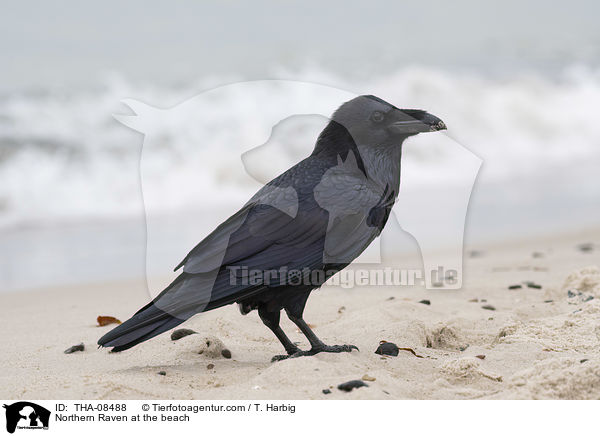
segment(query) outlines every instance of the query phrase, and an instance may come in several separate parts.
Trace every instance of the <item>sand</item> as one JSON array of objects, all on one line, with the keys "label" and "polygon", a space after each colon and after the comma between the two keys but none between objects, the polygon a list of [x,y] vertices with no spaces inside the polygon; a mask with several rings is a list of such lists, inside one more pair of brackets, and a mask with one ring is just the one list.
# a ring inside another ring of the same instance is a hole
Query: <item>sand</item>
[{"label": "sand", "polygon": [[[263,326],[255,312],[242,317],[234,305],[192,318],[181,326],[199,332],[174,342],[168,332],[123,353],[112,353],[94,346],[98,338],[112,327],[96,327],[97,315],[111,315],[124,320],[147,301],[148,295],[140,281],[101,284],[0,294],[1,327],[0,332],[0,398],[37,399],[600,399],[600,228],[583,232],[500,245],[468,247],[480,251],[479,256],[465,257],[465,282],[462,290],[450,291],[388,286],[348,289],[328,287],[312,294],[304,316],[326,343],[355,343],[361,352],[318,355],[271,363],[271,357],[283,351],[274,336]],[[373,353],[382,339],[414,350],[418,357],[404,350],[396,357],[384,357]],[[335,389],[338,384],[365,376],[368,386],[347,393]],[[286,318],[281,325],[305,349],[308,343]],[[508,286],[531,280],[543,287],[508,290]],[[86,351],[66,355],[63,350],[82,341]],[[578,243],[593,242],[596,248],[588,253],[577,249]],[[221,357],[221,347],[231,350],[232,359]],[[423,298],[431,301],[430,305],[419,303]],[[331,389],[332,394],[324,395],[322,389]],[[496,310],[483,309],[484,304]]]}]

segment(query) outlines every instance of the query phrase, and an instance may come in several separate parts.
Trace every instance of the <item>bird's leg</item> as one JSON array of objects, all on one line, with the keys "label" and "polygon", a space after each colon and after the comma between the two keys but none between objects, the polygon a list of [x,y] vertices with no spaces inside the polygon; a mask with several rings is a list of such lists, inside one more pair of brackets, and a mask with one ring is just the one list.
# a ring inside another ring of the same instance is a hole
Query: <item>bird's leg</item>
[{"label": "bird's leg", "polygon": [[265,306],[259,306],[258,311],[260,317],[263,322],[276,336],[282,344],[288,354],[279,356],[273,356],[273,361],[285,359],[285,358],[302,351],[294,344],[293,344],[281,328],[279,324],[280,320],[280,311],[270,312],[266,310]]},{"label": "bird's leg", "polygon": [[290,357],[310,356],[322,352],[338,353],[345,352],[350,352],[354,349],[359,350],[355,345],[327,345],[322,342],[303,319],[302,316],[287,309],[286,312],[291,321],[295,323],[309,341],[311,345],[311,349],[307,351],[299,351],[289,356]]},{"label": "bird's leg", "polygon": [[295,317],[288,314],[288,316],[299,328],[309,341],[311,345],[311,349],[303,353],[302,355],[313,355],[322,352],[340,353],[341,352],[350,352],[354,349],[359,350],[355,345],[326,345],[318,338],[302,317]]}]

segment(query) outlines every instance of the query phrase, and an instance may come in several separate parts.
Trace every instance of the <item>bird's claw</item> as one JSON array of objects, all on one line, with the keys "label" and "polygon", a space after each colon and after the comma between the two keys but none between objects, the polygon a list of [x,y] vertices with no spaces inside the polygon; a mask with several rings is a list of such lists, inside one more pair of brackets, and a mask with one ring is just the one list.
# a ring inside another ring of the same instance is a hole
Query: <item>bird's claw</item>
[{"label": "bird's claw", "polygon": [[359,351],[358,347],[354,345],[325,345],[324,347],[317,349],[316,353],[321,352],[339,353],[344,352],[352,352],[350,351],[355,350]]},{"label": "bird's claw", "polygon": [[294,355],[276,355],[272,357],[271,362],[276,362],[287,359],[293,356]]},{"label": "bird's claw", "polygon": [[350,352],[353,350],[359,351],[358,347],[354,345],[322,345],[324,346],[314,347],[306,351],[300,350],[292,354],[284,355],[275,355],[270,361],[275,362],[292,358],[307,356],[312,356],[322,352],[335,353]]}]

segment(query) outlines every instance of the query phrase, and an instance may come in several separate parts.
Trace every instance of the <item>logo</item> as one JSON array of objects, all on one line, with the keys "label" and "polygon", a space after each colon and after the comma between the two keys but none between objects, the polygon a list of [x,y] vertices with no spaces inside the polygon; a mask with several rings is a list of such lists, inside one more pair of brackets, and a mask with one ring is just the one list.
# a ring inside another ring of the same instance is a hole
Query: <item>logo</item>
[{"label": "logo", "polygon": [[45,408],[34,403],[22,401],[9,405],[4,405],[6,417],[6,428],[9,433],[14,433],[16,429],[48,429],[51,412]]},{"label": "logo", "polygon": [[[164,234],[180,234],[183,221],[165,220],[166,204],[169,211],[185,211],[186,222],[204,224],[189,226],[195,230],[170,245],[172,256],[189,251],[189,240],[200,241],[207,235],[197,228],[213,229],[220,223],[203,213],[210,198],[222,208],[221,217],[233,212],[257,190],[251,201],[273,212],[280,225],[295,218],[300,207],[299,194],[290,185],[270,185],[270,181],[312,153],[316,141],[343,104],[360,97],[354,93],[318,84],[280,80],[260,80],[234,83],[208,90],[168,109],[157,108],[136,100],[122,100],[134,114],[114,115],[123,124],[144,134],[140,170],[147,229],[146,266],[149,289],[163,289],[165,282],[154,279],[167,273],[157,265],[165,265]],[[340,114],[336,122],[348,132],[355,147],[346,154],[342,153],[310,188],[319,209],[325,212],[327,217],[323,255],[323,264],[360,264],[396,266],[395,260],[411,243],[405,232],[411,235],[417,244],[423,265],[422,281],[427,289],[460,289],[462,285],[463,241],[469,201],[482,160],[446,134],[422,135],[406,141],[403,149],[402,190],[391,182],[372,179],[376,171],[365,171],[365,162],[382,162],[383,174],[393,174],[401,156],[395,155],[386,160],[378,160],[369,144],[381,140],[377,129],[357,128],[358,118]],[[195,266],[204,273],[198,280],[215,281],[218,269],[213,268],[223,260],[232,234],[244,223],[249,209],[243,210],[222,231],[229,234],[211,241],[211,264]],[[342,186],[340,180],[352,180],[356,184],[344,191],[352,197],[343,199],[336,195],[336,186]],[[424,125],[405,113],[404,126]],[[206,295],[197,296],[198,305],[207,304],[212,298],[208,291]],[[175,171],[165,171],[165,162],[178,162]],[[389,217],[390,223],[378,239],[372,228],[382,230]],[[273,274],[273,269],[255,271],[262,277]],[[213,290],[213,286],[206,284],[202,288]]]}]

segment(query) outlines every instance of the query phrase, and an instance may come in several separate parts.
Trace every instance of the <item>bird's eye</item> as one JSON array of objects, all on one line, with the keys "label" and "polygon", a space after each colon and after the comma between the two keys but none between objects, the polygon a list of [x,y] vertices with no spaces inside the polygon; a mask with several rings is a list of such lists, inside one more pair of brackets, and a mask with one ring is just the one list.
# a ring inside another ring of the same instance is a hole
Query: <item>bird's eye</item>
[{"label": "bird's eye", "polygon": [[383,113],[379,111],[374,111],[371,116],[371,120],[376,123],[379,123],[383,121],[384,119],[384,115]]}]

